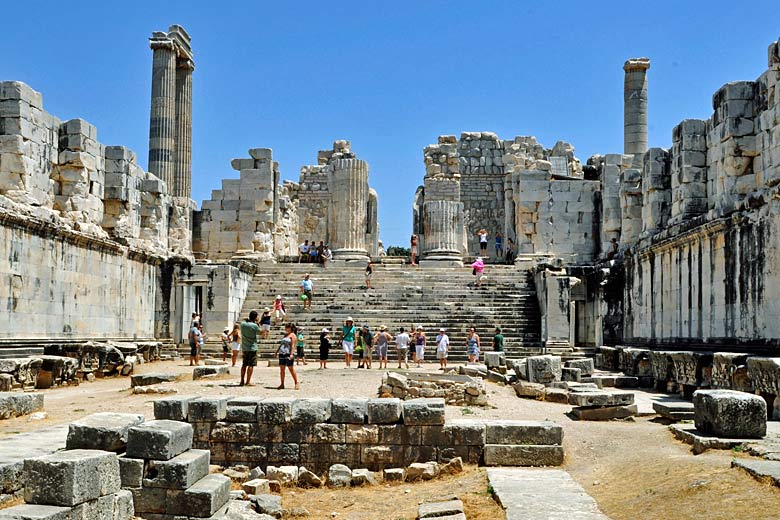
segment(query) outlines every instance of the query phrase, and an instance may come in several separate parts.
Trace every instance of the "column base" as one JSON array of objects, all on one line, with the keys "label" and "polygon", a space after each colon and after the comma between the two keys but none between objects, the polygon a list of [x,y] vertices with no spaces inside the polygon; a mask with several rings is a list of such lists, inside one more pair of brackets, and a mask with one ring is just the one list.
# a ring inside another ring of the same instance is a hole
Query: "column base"
[{"label": "column base", "polygon": [[342,265],[365,266],[371,258],[366,250],[349,250],[345,249],[337,250],[339,249],[333,251],[333,259],[332,263],[336,265]]},{"label": "column base", "polygon": [[418,261],[420,267],[464,267],[463,259],[459,256],[453,255],[445,255],[443,254],[439,255],[433,254],[435,255],[428,255]]}]

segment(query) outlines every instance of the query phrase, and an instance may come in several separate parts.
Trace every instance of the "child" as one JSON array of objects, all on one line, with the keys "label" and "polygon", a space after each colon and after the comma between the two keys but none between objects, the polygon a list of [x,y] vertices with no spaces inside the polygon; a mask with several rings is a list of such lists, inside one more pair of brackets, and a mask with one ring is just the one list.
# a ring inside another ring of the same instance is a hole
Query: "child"
[{"label": "child", "polygon": [[277,324],[283,321],[286,315],[286,313],[282,299],[281,295],[277,295],[274,304],[274,323]]},{"label": "child", "polygon": [[302,361],[305,366],[307,363],[305,357],[305,348],[304,350],[305,342],[304,337],[302,333],[302,329],[298,327],[297,332],[296,355],[296,364],[300,364]]}]

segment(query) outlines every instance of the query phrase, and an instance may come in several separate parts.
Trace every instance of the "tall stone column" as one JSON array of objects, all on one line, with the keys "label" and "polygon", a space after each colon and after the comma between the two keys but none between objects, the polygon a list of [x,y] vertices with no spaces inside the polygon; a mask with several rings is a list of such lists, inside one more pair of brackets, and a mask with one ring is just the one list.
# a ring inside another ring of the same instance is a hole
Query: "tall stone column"
[{"label": "tall stone column", "polygon": [[329,199],[330,204],[328,232],[329,239],[335,260],[354,260],[365,261],[369,258],[366,246],[367,210],[369,194],[368,177],[368,166],[365,161],[353,158],[332,160],[328,178]]},{"label": "tall stone column", "polygon": [[149,153],[148,170],[168,184],[169,190],[173,186],[176,126],[176,51],[174,42],[170,39],[157,37],[150,40],[150,46],[153,50],[152,88],[150,122]]},{"label": "tall stone column", "polygon": [[169,188],[173,196],[190,198],[191,192],[191,164],[192,142],[192,74],[194,70],[194,64],[192,60],[186,59],[179,59],[177,63],[176,76],[176,110],[175,117],[176,125],[175,148],[175,157],[173,183]]},{"label": "tall stone column", "polygon": [[644,154],[648,147],[647,124],[647,109],[648,93],[646,72],[650,67],[650,58],[631,58],[624,63],[625,78],[624,83],[624,153],[636,156]]}]

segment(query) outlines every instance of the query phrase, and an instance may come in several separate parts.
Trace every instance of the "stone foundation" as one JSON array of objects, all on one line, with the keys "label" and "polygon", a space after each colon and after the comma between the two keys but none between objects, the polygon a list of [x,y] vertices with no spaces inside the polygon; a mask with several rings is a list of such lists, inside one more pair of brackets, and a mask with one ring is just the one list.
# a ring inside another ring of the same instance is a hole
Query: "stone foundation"
[{"label": "stone foundation", "polygon": [[445,374],[447,375],[429,374],[388,372],[383,378],[378,393],[380,397],[395,397],[404,400],[420,398],[443,398],[448,405],[463,406],[484,406],[488,404],[484,384],[480,380],[464,375]]}]

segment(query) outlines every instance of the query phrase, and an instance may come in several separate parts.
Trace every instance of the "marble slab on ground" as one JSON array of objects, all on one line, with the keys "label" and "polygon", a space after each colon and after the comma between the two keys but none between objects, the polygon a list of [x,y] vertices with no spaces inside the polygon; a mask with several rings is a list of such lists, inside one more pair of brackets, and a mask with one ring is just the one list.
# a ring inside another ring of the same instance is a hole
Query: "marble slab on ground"
[{"label": "marble slab on ground", "polygon": [[4,437],[0,443],[0,488],[0,492],[16,491],[22,487],[21,478],[21,472],[24,459],[48,455],[65,448],[69,425],[62,425]]},{"label": "marble slab on ground", "polygon": [[511,468],[488,468],[487,473],[490,486],[497,501],[506,511],[506,520],[610,520],[599,509],[594,499],[565,471],[557,469]]},{"label": "marble slab on ground", "polygon": [[739,458],[732,460],[732,467],[742,469],[752,476],[757,480],[761,482],[771,483],[772,485],[780,487],[780,461],[774,460],[769,460],[754,458]]}]

